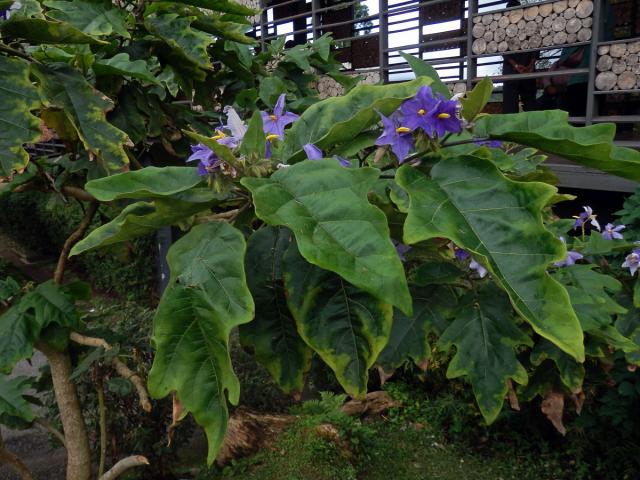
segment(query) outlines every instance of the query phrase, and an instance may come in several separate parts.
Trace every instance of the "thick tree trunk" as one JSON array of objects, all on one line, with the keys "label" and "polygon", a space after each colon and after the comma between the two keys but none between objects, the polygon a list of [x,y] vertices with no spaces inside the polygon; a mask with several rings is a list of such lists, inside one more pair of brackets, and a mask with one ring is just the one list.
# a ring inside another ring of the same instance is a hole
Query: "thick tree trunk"
[{"label": "thick tree trunk", "polygon": [[44,344],[39,344],[38,348],[46,355],[50,366],[54,390],[66,441],[67,457],[67,463],[66,480],[91,480],[91,455],[86,428],[74,383],[70,379],[72,372],[72,367],[68,352],[59,352]]}]

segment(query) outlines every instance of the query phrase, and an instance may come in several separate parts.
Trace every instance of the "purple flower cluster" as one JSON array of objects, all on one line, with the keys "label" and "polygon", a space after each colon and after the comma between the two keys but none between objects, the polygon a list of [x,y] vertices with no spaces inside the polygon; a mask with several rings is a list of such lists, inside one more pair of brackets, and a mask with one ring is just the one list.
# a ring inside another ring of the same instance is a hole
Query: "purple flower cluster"
[{"label": "purple flower cluster", "polygon": [[447,100],[441,95],[434,97],[432,90],[429,86],[421,86],[415,96],[403,102],[399,109],[388,117],[379,112],[384,129],[382,134],[376,141],[377,146],[389,145],[401,164],[415,145],[413,133],[421,129],[429,137],[442,137],[448,133],[459,133],[462,129],[462,123],[459,117],[459,104],[457,100]]},{"label": "purple flower cluster", "polygon": [[[285,128],[300,117],[292,112],[285,112],[285,94],[280,94],[272,113],[261,111],[266,144],[265,157],[270,159],[272,142],[283,137]],[[216,130],[215,134],[211,139],[231,149],[237,148],[241,143],[248,128],[233,108],[227,106],[224,111],[227,116],[227,124]],[[210,148],[203,144],[191,145],[192,155],[188,158],[187,162],[199,161],[198,170],[199,175],[204,176],[211,174],[217,170],[234,172],[225,165]],[[232,134],[225,133],[225,129]]]}]

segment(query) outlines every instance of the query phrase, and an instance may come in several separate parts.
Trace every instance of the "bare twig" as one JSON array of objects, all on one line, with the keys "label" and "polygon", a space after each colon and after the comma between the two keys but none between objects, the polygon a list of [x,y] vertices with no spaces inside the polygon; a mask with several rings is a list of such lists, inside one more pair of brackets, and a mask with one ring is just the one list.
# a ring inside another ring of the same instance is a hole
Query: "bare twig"
[{"label": "bare twig", "polygon": [[80,241],[84,236],[89,227],[98,208],[99,203],[95,201],[90,203],[90,204],[86,211],[83,219],[77,230],[70,235],[65,242],[59,257],[57,265],[55,270],[53,279],[56,284],[61,284],[63,279],[65,269],[69,254],[74,245]]},{"label": "bare twig", "polygon": [[104,393],[104,387],[101,377],[98,381],[96,386],[98,399],[99,419],[100,441],[98,477],[102,477],[104,473],[106,461],[107,445],[106,411]]},{"label": "bare twig", "polygon": [[133,456],[127,457],[117,462],[112,468],[99,478],[99,480],[114,480],[124,473],[128,470],[135,467],[149,465],[148,459],[143,456],[137,455]]},{"label": "bare twig", "polygon": [[55,437],[60,441],[62,445],[66,447],[66,441],[64,435],[47,420],[39,417],[34,419],[34,423],[38,425],[49,433]]},{"label": "bare twig", "polygon": [[[112,365],[118,374],[122,377],[131,381],[137,392],[140,404],[145,412],[150,412],[152,407],[149,396],[144,385],[143,380],[124,363],[119,358],[115,357],[112,360]],[[81,345],[95,347],[101,347],[107,350],[113,349],[111,348],[113,347],[104,340],[100,338],[85,336],[76,332],[73,332],[69,335],[71,340]]]}]

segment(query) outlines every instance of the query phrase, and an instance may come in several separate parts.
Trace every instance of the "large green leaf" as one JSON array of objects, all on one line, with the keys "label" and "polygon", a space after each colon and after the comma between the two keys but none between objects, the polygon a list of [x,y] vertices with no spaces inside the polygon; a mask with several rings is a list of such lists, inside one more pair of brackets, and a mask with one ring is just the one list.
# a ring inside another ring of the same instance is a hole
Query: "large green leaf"
[{"label": "large green leaf", "polygon": [[423,76],[431,79],[432,81],[431,87],[434,92],[442,95],[446,98],[450,98],[451,94],[449,88],[441,81],[436,69],[428,63],[423,60],[401,51],[400,54],[407,62],[416,76],[417,77]]},{"label": "large green leaf", "polygon": [[200,15],[192,24],[193,27],[216,36],[220,38],[244,44],[252,45],[256,44],[256,40],[245,35],[248,26],[231,22],[223,21],[212,15]]},{"label": "large green leaf", "polygon": [[0,316],[0,371],[4,373],[10,373],[17,362],[26,358],[30,358],[33,352],[33,345],[41,328],[35,321],[34,315],[22,313],[19,309],[17,304],[9,309]]},{"label": "large green leaf", "polygon": [[30,379],[26,377],[21,377],[9,378],[8,376],[0,374],[0,421],[5,422],[7,417],[16,417],[27,422],[32,422],[35,416],[30,404],[24,397],[30,388]]},{"label": "large green leaf", "polygon": [[120,173],[109,177],[93,180],[87,183],[85,189],[97,199],[103,202],[107,202],[125,198],[130,199],[161,198],[174,198],[181,195],[184,201],[187,192],[204,182],[198,174],[196,168],[186,167],[155,167],[151,166],[138,170]]},{"label": "large green leaf", "polygon": [[160,81],[150,72],[147,62],[143,60],[139,60],[131,61],[128,53],[119,53],[110,58],[96,61],[92,66],[96,75],[120,75],[126,77],[136,78],[149,83],[160,85]]},{"label": "large green leaf", "polygon": [[33,314],[37,323],[43,326],[54,324],[73,329],[79,327],[79,317],[76,309],[74,297],[64,289],[50,280],[38,285],[35,289],[24,296],[19,305],[20,312]]},{"label": "large green leaf", "polygon": [[565,287],[569,295],[574,309],[581,323],[583,330],[588,331],[596,331],[611,325],[614,315],[620,315],[626,313],[627,309],[617,303],[611,296],[621,290],[622,284],[612,276],[602,274],[594,270],[595,265],[580,265],[576,264],[559,269],[554,275]]},{"label": "large green leaf", "polygon": [[307,344],[311,346],[334,372],[338,380],[348,394],[354,397],[360,397],[366,394],[367,389],[368,371],[373,365],[387,342],[391,331],[393,310],[392,306],[381,301],[345,282],[342,278],[309,263],[302,257],[297,249],[292,247],[287,250],[283,259],[284,276],[289,308],[293,314],[300,334]]},{"label": "large green leaf", "polygon": [[286,133],[282,153],[282,158],[290,163],[294,163],[305,158],[303,146],[308,143],[314,144],[323,150],[328,150],[337,143],[349,141],[365,130],[378,123],[380,119],[378,112],[388,116],[399,107],[402,101],[415,95],[419,86],[432,84],[432,79],[425,77],[420,77],[410,82],[385,85],[359,85],[344,96],[329,98],[313,105],[307,109]]},{"label": "large green leaf", "polygon": [[390,372],[401,366],[406,360],[411,359],[416,365],[421,366],[432,357],[428,337],[432,333],[441,334],[447,326],[447,319],[455,307],[457,299],[450,289],[443,287],[412,288],[413,306],[413,315],[408,317],[398,310],[394,310],[393,324],[389,340],[384,349],[379,356],[377,362],[385,370]]},{"label": "large green leaf", "polygon": [[15,18],[4,22],[0,22],[0,31],[4,37],[19,38],[34,44],[92,44],[101,45],[107,43],[84,33],[75,27],[67,23],[36,18]]},{"label": "large green leaf", "polygon": [[11,58],[0,55],[0,103],[1,107],[0,112],[0,177],[9,176],[16,171],[23,171],[28,163],[29,157],[22,144],[36,141],[40,137],[39,119],[30,113],[39,107],[40,101],[37,89],[33,85],[29,78],[29,63],[23,59]]},{"label": "large green leaf", "polygon": [[561,156],[582,165],[636,181],[640,181],[640,152],[633,149],[613,146],[616,125],[603,123],[584,127],[574,127],[567,124],[568,115],[565,111],[552,110],[503,115],[490,115],[479,120],[473,132],[478,136],[510,141],[537,148],[545,152]]},{"label": "large green leaf", "polygon": [[114,33],[125,38],[131,38],[127,28],[127,17],[128,13],[126,9],[117,7],[109,0],[78,0],[68,1],[48,0],[43,3],[51,9],[45,14],[50,18],[68,23],[74,26],[87,35],[96,36],[106,36]]},{"label": "large green leaf", "polygon": [[254,15],[258,11],[231,0],[174,0],[175,3],[181,3],[211,10],[218,12],[228,13],[243,16]]},{"label": "large green leaf", "polygon": [[578,363],[572,358],[562,351],[552,343],[545,339],[541,339],[535,346],[531,353],[531,361],[534,366],[538,366],[544,361],[548,359],[552,360],[556,365],[562,382],[572,393],[576,393],[581,389],[585,374],[585,369],[583,364]]},{"label": "large green leaf", "polygon": [[77,255],[95,249],[122,242],[153,233],[161,227],[173,225],[187,220],[191,215],[209,208],[209,204],[203,203],[190,203],[173,200],[157,199],[151,202],[140,201],[129,205],[112,220],[108,223],[99,227],[92,231],[72,248],[70,256]]},{"label": "large green leaf", "polygon": [[508,390],[507,380],[512,379],[524,386],[528,380],[527,372],[517,359],[513,348],[519,345],[532,345],[531,339],[520,330],[515,323],[508,297],[494,286],[490,284],[477,295],[471,293],[466,297],[453,322],[442,335],[438,343],[439,349],[446,350],[455,345],[456,352],[448,367],[447,378],[456,378],[462,376],[468,376],[481,412],[488,424],[493,422],[499,414]]},{"label": "large green leaf", "polygon": [[290,167],[279,170],[269,178],[244,178],[241,183],[252,191],[257,216],[269,224],[286,226],[294,232],[301,253],[310,262],[320,267],[337,273],[347,281],[386,302],[395,305],[407,314],[411,314],[411,302],[403,267],[389,236],[389,228],[384,214],[367,201],[367,194],[379,176],[379,171],[372,168],[351,169],[342,167],[337,160],[305,161]]},{"label": "large green leaf", "polygon": [[65,64],[55,64],[46,67],[41,65],[37,71],[44,92],[49,103],[53,106],[62,108],[64,113],[77,132],[84,146],[91,156],[95,157],[100,163],[104,172],[121,170],[130,163],[124,147],[132,143],[126,134],[111,124],[106,119],[106,113],[114,107],[112,101],[92,86],[80,72]]},{"label": "large green leaf", "polygon": [[250,321],[254,314],[254,305],[245,279],[244,264],[245,242],[241,233],[226,223],[210,223],[196,227],[172,246],[167,257],[171,272],[170,284],[163,296],[155,316],[152,343],[157,350],[148,380],[149,393],[156,398],[163,398],[174,390],[186,413],[191,412],[198,424],[204,428],[209,442],[208,464],[213,462],[224,438],[228,416],[227,399],[234,404],[238,403],[240,384],[232,369],[229,353],[229,334],[234,327]]},{"label": "large green leaf", "polygon": [[410,195],[410,207],[404,230],[404,243],[411,244],[436,237],[446,237],[473,254],[493,275],[496,281],[507,291],[515,308],[532,326],[537,333],[550,340],[579,361],[584,360],[583,334],[578,320],[573,310],[566,290],[545,271],[551,262],[563,259],[566,254],[562,242],[543,227],[541,211],[556,190],[547,184],[516,182],[508,179],[488,160],[471,156],[447,157],[432,168],[430,177],[415,168],[404,166],[397,171],[397,181]]},{"label": "large green leaf", "polygon": [[174,52],[188,61],[201,67],[207,69],[211,69],[211,61],[207,50],[209,45],[213,42],[213,38],[209,35],[205,33],[191,28],[191,24],[196,17],[181,17],[177,14],[152,14],[145,19],[145,25],[148,31],[168,44]]},{"label": "large green leaf", "polygon": [[285,294],[282,270],[282,257],[286,249],[291,245],[292,235],[290,230],[280,227],[265,227],[254,233],[248,241],[245,267],[247,272],[248,284],[256,306],[256,318],[250,323],[240,326],[240,337],[242,344],[253,348],[257,358],[268,370],[285,392],[302,391],[304,374],[310,366],[312,352],[297,332],[295,321],[288,308]]},{"label": "large green leaf", "polygon": [[0,371],[9,374],[18,361],[31,357],[33,350],[33,345],[40,337],[42,331],[51,324],[72,329],[78,327],[79,319],[75,306],[74,298],[63,288],[50,281],[38,285],[35,289],[24,296],[19,303],[7,310],[0,318]]}]

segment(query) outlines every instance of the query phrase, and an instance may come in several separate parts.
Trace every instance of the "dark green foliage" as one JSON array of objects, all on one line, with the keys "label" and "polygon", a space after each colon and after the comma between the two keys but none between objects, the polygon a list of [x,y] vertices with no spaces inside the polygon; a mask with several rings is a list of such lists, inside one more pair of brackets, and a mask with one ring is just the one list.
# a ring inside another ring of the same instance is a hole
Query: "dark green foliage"
[{"label": "dark green foliage", "polygon": [[[155,243],[153,235],[137,239],[108,249],[79,256],[70,261],[70,267],[87,280],[95,291],[108,294],[113,294],[147,304],[153,303],[157,297],[157,283],[155,273]],[[71,200],[66,204],[51,202],[48,195],[37,192],[29,192],[0,198],[0,209],[3,213],[0,217],[0,228],[15,238],[19,238],[25,247],[35,252],[55,258],[67,238],[77,226],[82,217],[82,211],[77,202]],[[117,212],[108,208],[102,208],[105,220]],[[99,226],[100,219],[96,219],[94,225]]]}]

